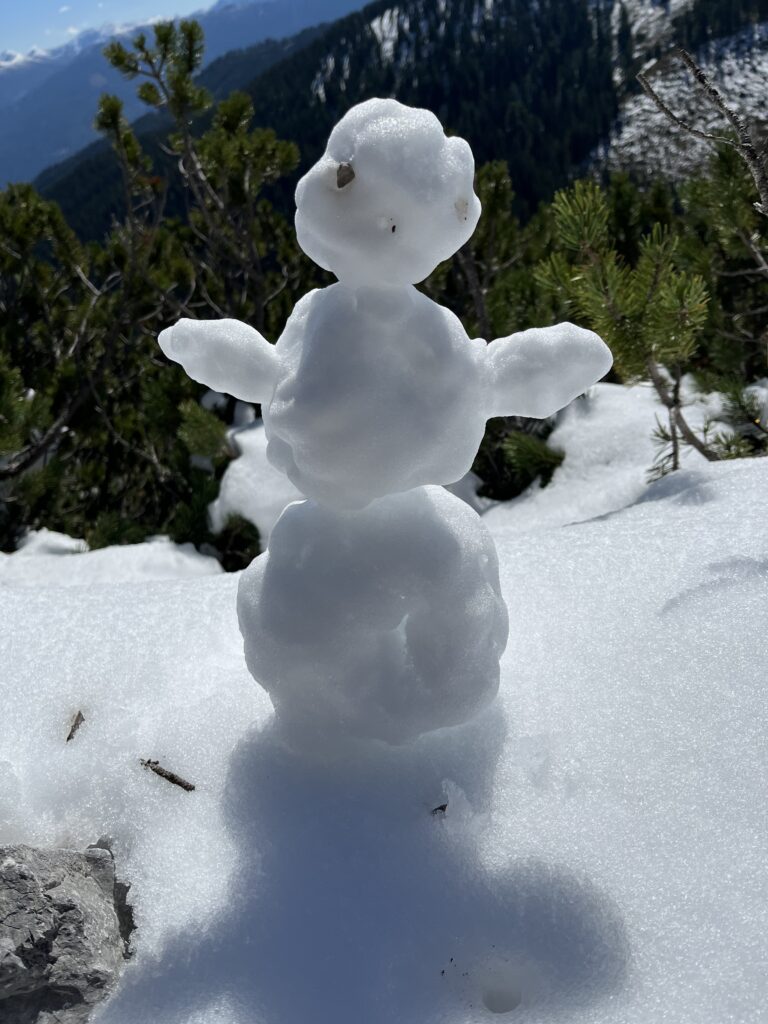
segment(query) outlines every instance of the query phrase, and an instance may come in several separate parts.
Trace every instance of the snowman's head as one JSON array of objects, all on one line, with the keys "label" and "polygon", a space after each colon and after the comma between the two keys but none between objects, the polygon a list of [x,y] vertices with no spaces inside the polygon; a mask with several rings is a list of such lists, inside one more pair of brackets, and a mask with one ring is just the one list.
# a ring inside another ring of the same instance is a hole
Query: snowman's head
[{"label": "snowman's head", "polygon": [[324,155],[299,182],[296,193],[296,228],[299,245],[320,266],[333,272],[343,283],[351,285],[400,286],[423,281],[440,262],[448,258],[471,237],[482,209],[473,189],[474,161],[470,147],[462,138],[446,137],[439,121],[430,111],[408,107],[390,99],[371,99],[352,108],[333,129]]}]

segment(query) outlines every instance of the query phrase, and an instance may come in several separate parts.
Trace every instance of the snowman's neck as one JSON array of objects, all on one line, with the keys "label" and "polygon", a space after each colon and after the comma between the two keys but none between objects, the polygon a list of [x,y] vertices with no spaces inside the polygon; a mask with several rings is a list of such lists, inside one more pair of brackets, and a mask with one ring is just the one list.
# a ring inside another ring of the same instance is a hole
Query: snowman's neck
[{"label": "snowman's neck", "polygon": [[358,311],[371,316],[384,318],[399,314],[412,306],[418,295],[417,289],[413,285],[399,286],[379,286],[368,284],[352,286],[344,282],[340,282],[332,287],[342,289],[350,295]]}]

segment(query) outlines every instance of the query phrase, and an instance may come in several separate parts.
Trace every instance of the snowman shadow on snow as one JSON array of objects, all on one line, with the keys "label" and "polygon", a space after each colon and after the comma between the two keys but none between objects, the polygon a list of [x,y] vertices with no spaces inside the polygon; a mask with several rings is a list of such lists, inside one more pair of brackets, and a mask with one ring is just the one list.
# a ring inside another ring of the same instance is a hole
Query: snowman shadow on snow
[{"label": "snowman shadow on snow", "polygon": [[510,854],[503,868],[485,869],[481,854],[483,835],[492,825],[493,774],[505,741],[505,723],[494,705],[463,726],[426,735],[402,750],[369,743],[337,760],[307,758],[286,746],[276,721],[242,740],[232,755],[226,786],[225,821],[238,864],[224,908],[200,933],[193,928],[169,943],[158,961],[136,962],[98,1020],[102,1023],[211,1024],[393,1024],[487,1024],[498,1019],[525,1024],[572,1021],[596,1002],[619,994],[628,974],[628,945],[622,918],[614,903],[586,879],[557,864]]},{"label": "snowman shadow on snow", "polygon": [[420,1024],[489,1022],[499,1017],[520,1022],[572,1020],[574,1011],[621,989],[628,966],[627,942],[622,920],[614,904],[588,881],[553,863],[513,856],[501,870],[487,871],[481,857],[484,831],[491,826],[494,771],[506,737],[501,713],[493,706],[464,726],[430,734],[399,750],[376,744],[333,762],[307,760],[285,747],[277,725],[241,743],[232,760],[228,784],[229,827],[246,866],[232,893],[254,893],[221,930],[249,938],[239,952],[237,974],[230,979],[240,1004],[252,1010],[243,1020],[282,1024],[310,1021],[320,1024]]}]

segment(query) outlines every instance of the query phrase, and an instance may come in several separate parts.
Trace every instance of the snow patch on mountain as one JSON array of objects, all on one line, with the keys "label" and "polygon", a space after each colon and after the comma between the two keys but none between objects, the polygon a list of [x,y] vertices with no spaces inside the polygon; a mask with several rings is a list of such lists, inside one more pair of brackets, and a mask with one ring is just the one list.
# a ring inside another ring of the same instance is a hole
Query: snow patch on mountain
[{"label": "snow patch on mountain", "polygon": [[632,29],[635,56],[641,56],[649,47],[668,37],[671,31],[672,20],[692,7],[696,0],[667,0],[663,3],[658,0],[621,0],[612,7],[612,24],[614,32],[618,32],[623,8],[625,9]]},{"label": "snow patch on mountain", "polygon": [[[713,150],[713,143],[696,138],[674,127],[644,92],[631,94],[624,102],[608,147],[606,162],[610,168],[639,171],[664,176],[672,180],[683,180],[705,166]],[[718,42],[696,57],[726,101],[748,121],[763,129],[768,123],[768,97],[764,86],[768,77],[768,21],[753,26],[735,36]],[[675,114],[699,130],[721,136],[728,134],[724,118],[706,100],[689,73],[672,53],[650,64],[645,71],[653,87],[664,102]]]}]

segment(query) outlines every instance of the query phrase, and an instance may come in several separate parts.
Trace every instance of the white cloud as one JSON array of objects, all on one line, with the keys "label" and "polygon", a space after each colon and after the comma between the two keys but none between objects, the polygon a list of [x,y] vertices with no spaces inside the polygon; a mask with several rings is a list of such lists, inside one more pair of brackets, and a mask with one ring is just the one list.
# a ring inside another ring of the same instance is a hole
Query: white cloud
[{"label": "white cloud", "polygon": [[69,26],[66,30],[67,34],[71,36],[77,35],[79,31],[79,29],[75,27],[71,26]]},{"label": "white cloud", "polygon": [[64,5],[59,8],[59,14],[63,14],[69,12],[72,8],[68,5]]}]

